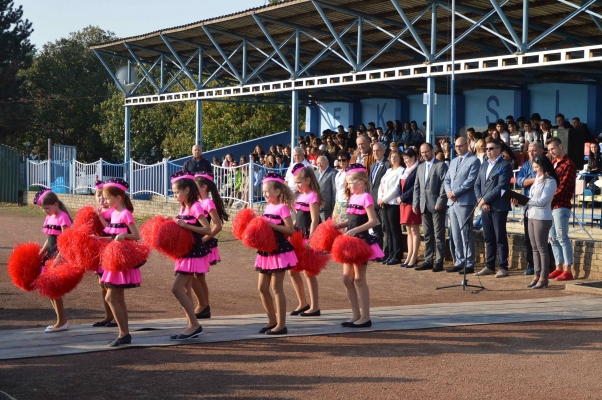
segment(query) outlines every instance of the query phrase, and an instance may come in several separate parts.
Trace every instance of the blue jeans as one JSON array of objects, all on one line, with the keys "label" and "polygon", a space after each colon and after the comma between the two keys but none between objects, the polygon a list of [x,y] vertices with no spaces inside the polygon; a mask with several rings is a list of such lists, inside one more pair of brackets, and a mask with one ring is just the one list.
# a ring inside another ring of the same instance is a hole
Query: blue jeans
[{"label": "blue jeans", "polygon": [[567,208],[557,208],[552,211],[553,223],[549,235],[552,240],[551,244],[555,260],[556,265],[562,264],[569,266],[573,264],[573,250],[571,242],[568,235],[569,229],[569,223],[571,214],[571,210]]}]

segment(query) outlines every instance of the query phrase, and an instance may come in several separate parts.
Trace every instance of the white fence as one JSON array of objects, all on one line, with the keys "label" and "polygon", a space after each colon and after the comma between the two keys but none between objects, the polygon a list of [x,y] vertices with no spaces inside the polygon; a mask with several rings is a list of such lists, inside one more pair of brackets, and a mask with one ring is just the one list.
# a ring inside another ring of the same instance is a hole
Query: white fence
[{"label": "white fence", "polygon": [[[133,197],[139,199],[149,199],[153,196],[161,196],[166,203],[173,194],[169,178],[174,173],[182,169],[181,160],[159,162],[151,165],[142,164],[132,160],[128,163],[112,164],[101,159],[95,162],[87,164],[74,160],[59,163],[55,162],[26,160],[26,175],[27,187],[38,186],[49,188],[58,193],[64,193],[84,195],[93,194],[96,180],[103,181],[110,178],[117,177],[124,179],[130,184],[129,194]],[[284,174],[286,169],[267,168],[255,163],[248,163],[241,166],[227,168],[213,165],[214,181],[222,198],[227,205],[234,206],[243,206],[249,204],[265,202],[262,195],[261,180],[269,170]]]}]

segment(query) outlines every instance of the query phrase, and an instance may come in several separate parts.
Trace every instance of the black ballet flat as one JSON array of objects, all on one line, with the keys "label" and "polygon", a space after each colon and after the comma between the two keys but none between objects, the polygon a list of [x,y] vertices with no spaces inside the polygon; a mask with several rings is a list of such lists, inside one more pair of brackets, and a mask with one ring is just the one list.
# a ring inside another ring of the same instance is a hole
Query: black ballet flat
[{"label": "black ballet flat", "polygon": [[302,317],[309,317],[320,316],[322,311],[318,310],[310,313],[308,313],[304,311],[299,314]]},{"label": "black ballet flat", "polygon": [[94,327],[105,327],[108,322],[99,321],[94,323],[91,325]]},{"label": "black ballet flat", "polygon": [[368,321],[364,323],[360,324],[358,324],[352,323],[348,325],[348,327],[353,328],[364,328],[371,327],[372,323],[371,324],[371,320]]},{"label": "black ballet flat", "polygon": [[264,327],[258,332],[261,334],[263,334],[267,332],[268,331],[269,331],[275,327],[277,325],[274,325],[270,327]]},{"label": "black ballet flat", "polygon": [[130,344],[131,342],[131,335],[129,334],[119,338],[118,338],[110,342],[109,342],[108,346],[111,347],[117,347],[121,345]]},{"label": "black ballet flat", "polygon": [[103,326],[108,327],[118,327],[118,324],[115,322],[111,321],[107,323]]},{"label": "black ballet flat", "polygon": [[341,325],[343,327],[349,327],[354,324],[352,323],[354,322],[344,321],[346,322],[342,322]]},{"label": "black ballet flat", "polygon": [[291,316],[295,316],[301,314],[301,313],[306,311],[310,309],[310,305],[309,304],[299,310],[295,310],[290,313]]},{"label": "black ballet flat", "polygon": [[202,333],[202,326],[199,326],[199,327],[196,331],[189,335],[181,334],[170,336],[170,340],[178,341],[191,340],[196,340]]},{"label": "black ballet flat", "polygon": [[211,312],[209,304],[208,306],[204,308],[201,312],[195,314],[196,318],[199,319],[207,319],[211,318]]},{"label": "black ballet flat", "polygon": [[288,333],[287,328],[288,327],[285,327],[278,331],[275,331],[271,330],[271,329],[265,332],[266,335],[285,335]]}]

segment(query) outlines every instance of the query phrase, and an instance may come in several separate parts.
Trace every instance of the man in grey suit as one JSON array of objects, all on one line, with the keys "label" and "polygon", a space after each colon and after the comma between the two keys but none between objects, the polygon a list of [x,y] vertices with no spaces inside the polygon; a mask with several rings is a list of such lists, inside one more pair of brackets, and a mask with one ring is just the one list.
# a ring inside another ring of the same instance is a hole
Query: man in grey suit
[{"label": "man in grey suit", "polygon": [[[373,228],[374,236],[378,239],[378,243],[381,248],[383,248],[383,235],[384,237],[382,226],[383,217],[382,213],[383,211],[376,201],[378,198],[378,192],[381,180],[385,173],[391,166],[388,160],[384,159],[386,148],[379,142],[372,145],[372,152],[375,162],[369,167],[369,191],[374,201],[374,205],[377,216],[379,220],[380,224]],[[389,249],[384,249],[385,257],[387,254]]]},{"label": "man in grey suit", "polygon": [[510,200],[502,198],[502,192],[508,190],[513,173],[511,164],[503,159],[501,145],[497,140],[491,138],[486,141],[487,160],[481,166],[474,186],[476,199],[480,199],[478,206],[482,209],[483,233],[486,245],[486,257],[485,268],[478,272],[478,276],[490,275],[495,273],[495,262],[497,253],[499,269],[496,278],[508,276],[508,261],[509,251],[506,227],[508,213],[511,209]]},{"label": "man in grey suit", "polygon": [[320,209],[320,217],[322,221],[324,221],[331,217],[336,199],[335,177],[337,172],[334,168],[330,167],[328,159],[324,156],[319,156],[317,159],[318,170],[316,172],[320,189],[324,202]]},{"label": "man in grey suit", "polygon": [[468,151],[468,143],[466,138],[460,136],[455,143],[457,157],[452,160],[446,175],[444,184],[450,210],[450,225],[451,235],[455,248],[455,265],[445,271],[450,272],[457,272],[464,273],[463,269],[466,268],[466,273],[474,273],[475,258],[474,253],[474,240],[472,232],[473,217],[476,201],[474,186],[481,164],[479,160]]},{"label": "man in grey suit", "polygon": [[[444,185],[444,181],[448,168],[447,163],[435,159],[432,145],[424,142],[419,149],[424,160],[417,168],[412,207],[415,214],[422,213],[422,225],[425,238],[425,262],[414,269],[419,271],[431,269],[435,272],[442,272],[445,250],[445,221],[447,205],[447,199]],[[436,253],[435,262],[433,266],[433,258],[436,246]]]}]

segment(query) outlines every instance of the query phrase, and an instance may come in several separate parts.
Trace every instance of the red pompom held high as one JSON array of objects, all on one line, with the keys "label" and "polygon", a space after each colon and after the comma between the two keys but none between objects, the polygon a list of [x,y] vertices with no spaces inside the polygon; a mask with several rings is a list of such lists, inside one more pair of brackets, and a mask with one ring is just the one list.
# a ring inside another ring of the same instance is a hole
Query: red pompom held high
[{"label": "red pompom held high", "polygon": [[84,228],[88,234],[92,234],[98,236],[102,234],[104,227],[97,212],[94,207],[90,206],[85,206],[78,210],[74,218],[73,227],[76,228]]}]

